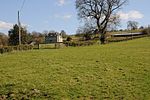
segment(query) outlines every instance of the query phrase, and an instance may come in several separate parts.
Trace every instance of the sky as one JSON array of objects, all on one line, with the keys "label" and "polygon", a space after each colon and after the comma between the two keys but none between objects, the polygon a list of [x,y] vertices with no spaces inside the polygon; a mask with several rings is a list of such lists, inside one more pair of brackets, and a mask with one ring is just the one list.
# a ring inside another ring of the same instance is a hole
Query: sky
[{"label": "sky", "polygon": [[[78,27],[84,24],[79,20],[78,21],[77,11],[75,7],[75,0],[25,0],[25,3],[24,0],[0,0],[0,32],[2,32],[6,34],[8,34],[8,30],[12,28],[13,25],[17,23],[17,11],[20,10],[20,20],[22,24],[22,25],[26,26],[28,31],[31,32],[33,31],[42,32],[46,30],[48,31],[53,30],[59,32],[64,29],[67,34],[75,34]],[[127,4],[123,6],[123,8],[116,12],[119,16],[120,14],[121,24],[120,29],[125,29],[127,25],[127,21],[131,20],[139,22],[139,26],[146,26],[150,24],[150,10],[149,3],[150,5],[150,0],[130,0]]]}]

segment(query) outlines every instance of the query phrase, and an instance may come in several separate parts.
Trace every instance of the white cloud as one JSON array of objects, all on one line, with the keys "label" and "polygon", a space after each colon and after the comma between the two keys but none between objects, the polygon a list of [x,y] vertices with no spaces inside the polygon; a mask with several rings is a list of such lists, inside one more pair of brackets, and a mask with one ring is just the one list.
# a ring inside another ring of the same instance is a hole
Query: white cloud
[{"label": "white cloud", "polygon": [[[12,28],[13,28],[14,23],[13,25],[13,23],[9,23],[4,21],[0,21],[0,30],[8,30]],[[31,27],[33,26],[26,24],[22,23],[21,26],[26,28]]]},{"label": "white cloud", "polygon": [[123,11],[118,12],[118,14],[122,20],[136,19],[140,19],[144,17],[144,15],[138,11],[134,10],[130,11],[128,13],[122,12]]},{"label": "white cloud", "polygon": [[67,20],[71,18],[73,16],[70,14],[63,15],[55,14],[54,17],[60,19]]},{"label": "white cloud", "polygon": [[9,29],[13,27],[13,24],[11,23],[6,22],[2,21],[0,21],[0,30],[2,30]]},{"label": "white cloud", "polygon": [[71,15],[67,14],[69,15],[65,15],[64,14],[63,19],[69,19],[73,16]]},{"label": "white cloud", "polygon": [[65,0],[58,0],[58,5],[61,6],[65,4]]}]

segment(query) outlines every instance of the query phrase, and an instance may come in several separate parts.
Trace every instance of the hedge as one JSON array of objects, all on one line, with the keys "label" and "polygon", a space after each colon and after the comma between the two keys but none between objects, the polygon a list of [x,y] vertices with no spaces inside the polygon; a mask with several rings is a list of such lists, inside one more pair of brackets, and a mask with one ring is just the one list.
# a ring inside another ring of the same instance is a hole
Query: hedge
[{"label": "hedge", "polygon": [[15,50],[18,51],[26,50],[30,50],[34,48],[33,47],[32,45],[19,45],[17,46],[9,46],[1,47],[0,50],[1,55],[2,54],[7,52],[11,52]]},{"label": "hedge", "polygon": [[67,40],[64,44],[67,46],[74,46],[72,47],[81,46],[86,46],[93,45],[97,42],[93,41],[78,41],[74,42],[70,41],[68,42]]},{"label": "hedge", "polygon": [[127,37],[116,37],[110,38],[106,41],[109,43],[110,42],[118,42],[130,40],[138,38],[146,37],[148,35],[138,35],[140,36]]}]

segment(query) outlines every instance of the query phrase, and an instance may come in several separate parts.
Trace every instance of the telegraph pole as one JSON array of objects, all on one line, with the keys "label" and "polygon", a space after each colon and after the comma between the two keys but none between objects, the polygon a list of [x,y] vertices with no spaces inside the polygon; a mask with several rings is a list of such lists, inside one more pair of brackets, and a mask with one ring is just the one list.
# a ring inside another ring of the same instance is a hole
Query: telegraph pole
[{"label": "telegraph pole", "polygon": [[19,33],[19,45],[21,45],[21,27],[20,18],[20,14],[18,10],[18,21]]}]

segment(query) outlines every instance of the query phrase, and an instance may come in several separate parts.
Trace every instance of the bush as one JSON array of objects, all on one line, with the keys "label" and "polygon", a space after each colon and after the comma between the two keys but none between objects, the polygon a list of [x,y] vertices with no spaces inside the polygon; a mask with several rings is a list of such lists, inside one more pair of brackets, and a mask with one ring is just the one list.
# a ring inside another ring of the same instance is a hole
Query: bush
[{"label": "bush", "polygon": [[91,40],[92,38],[92,34],[87,33],[85,34],[84,34],[83,38],[86,40]]},{"label": "bush", "polygon": [[66,41],[71,41],[73,39],[70,37],[71,36],[67,37]]},{"label": "bush", "polygon": [[0,48],[0,52],[2,55],[3,51],[3,48]]}]

